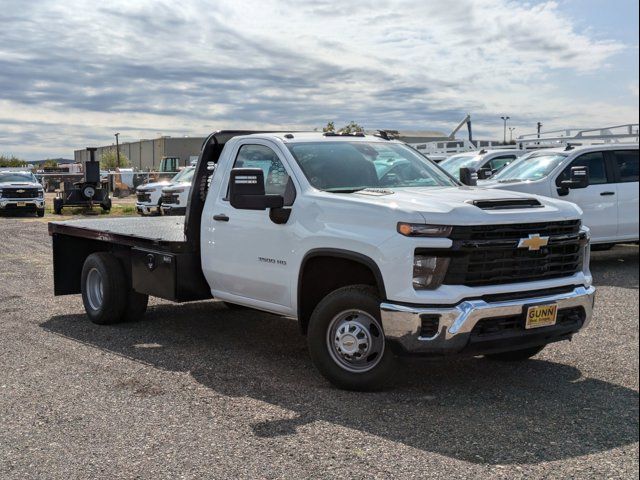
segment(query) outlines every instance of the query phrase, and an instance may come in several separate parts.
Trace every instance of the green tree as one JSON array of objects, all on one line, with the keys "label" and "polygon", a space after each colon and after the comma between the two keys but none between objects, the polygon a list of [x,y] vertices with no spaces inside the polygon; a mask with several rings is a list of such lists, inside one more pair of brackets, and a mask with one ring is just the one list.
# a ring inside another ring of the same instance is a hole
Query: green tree
[{"label": "green tree", "polygon": [[[100,164],[102,169],[107,170],[113,170],[118,166],[116,153],[115,149],[111,149],[101,154]],[[127,168],[130,164],[128,157],[122,152],[120,152],[120,167]]]},{"label": "green tree", "polygon": [[43,168],[57,168],[58,166],[58,162],[55,162],[57,161],[51,159],[47,159],[42,165]]},{"label": "green tree", "polygon": [[337,132],[338,133],[350,134],[357,133],[364,133],[364,128],[356,122],[352,121],[340,129],[336,130],[335,126],[335,122],[331,121],[321,130],[325,133],[329,132],[333,133]]},{"label": "green tree", "polygon": [[22,167],[28,165],[26,161],[18,158],[14,156],[0,155],[0,167]]}]

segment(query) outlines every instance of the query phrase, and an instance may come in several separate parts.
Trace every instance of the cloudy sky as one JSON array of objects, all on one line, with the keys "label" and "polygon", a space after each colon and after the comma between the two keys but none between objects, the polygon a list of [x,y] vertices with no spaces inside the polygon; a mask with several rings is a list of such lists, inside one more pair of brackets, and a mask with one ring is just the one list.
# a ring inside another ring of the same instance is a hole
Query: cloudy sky
[{"label": "cloudy sky", "polygon": [[150,1],[0,0],[0,152],[32,159],[72,155],[74,148],[112,143],[116,130],[124,141],[166,135],[202,135],[219,128],[316,128],[333,119],[339,124],[353,119],[368,128],[427,129],[450,131],[467,112],[471,114],[477,137],[500,139],[502,135],[501,115],[511,115],[515,133],[532,133],[538,120],[548,128],[603,126],[638,121],[638,2],[634,0],[571,0],[522,2],[503,0],[389,0],[340,2],[325,0]]}]

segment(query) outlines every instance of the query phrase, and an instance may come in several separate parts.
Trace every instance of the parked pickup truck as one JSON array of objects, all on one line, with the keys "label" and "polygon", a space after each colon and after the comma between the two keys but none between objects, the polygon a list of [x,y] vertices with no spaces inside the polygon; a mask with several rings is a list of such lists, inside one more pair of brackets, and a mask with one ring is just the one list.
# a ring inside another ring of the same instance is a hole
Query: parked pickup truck
[{"label": "parked pickup truck", "polygon": [[[608,144],[577,147],[571,146],[537,151],[517,160],[504,168],[488,181],[479,183],[482,187],[536,194],[566,200],[577,204],[584,211],[583,222],[591,231],[594,249],[606,249],[617,243],[635,242],[639,241],[639,155],[638,144]],[[572,169],[584,168],[589,180],[580,188],[569,188]]]},{"label": "parked pickup truck", "polygon": [[161,199],[160,198],[162,214],[166,215],[185,215],[195,171],[195,167],[187,167],[184,175],[178,180],[162,188]]},{"label": "parked pickup truck", "polygon": [[7,171],[5,172],[0,172],[0,212],[27,212],[36,213],[38,217],[43,217],[45,213],[45,203],[44,188],[37,180],[33,173],[26,171]]},{"label": "parked pickup truck", "polygon": [[153,182],[141,185],[137,187],[136,192],[137,199],[136,206],[137,212],[141,215],[145,215],[153,213],[162,214],[162,190],[166,187],[182,182],[184,178],[188,178],[189,186],[193,176],[194,167],[187,167],[178,172],[172,179],[157,182]]},{"label": "parked pickup truck", "polygon": [[465,187],[403,143],[376,136],[311,133],[257,133],[220,130],[206,139],[199,158],[184,222],[176,217],[93,219],[49,223],[53,244],[55,295],[81,294],[87,315],[95,323],[106,324],[139,319],[145,312],[149,295],[180,302],[212,298],[296,319],[306,337],[311,359],[320,372],[338,387],[358,390],[379,388],[391,374],[396,354],[447,355],[485,355],[495,360],[523,360],[540,352],[548,343],[569,339],[590,321],[595,293],[589,268],[589,231],[581,226],[581,211],[572,203],[525,194]]}]

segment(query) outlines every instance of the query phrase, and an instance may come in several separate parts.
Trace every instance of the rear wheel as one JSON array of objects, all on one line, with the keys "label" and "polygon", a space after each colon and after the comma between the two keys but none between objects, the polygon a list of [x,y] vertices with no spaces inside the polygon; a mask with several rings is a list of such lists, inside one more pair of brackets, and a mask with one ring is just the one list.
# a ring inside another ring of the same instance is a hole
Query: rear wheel
[{"label": "rear wheel", "polygon": [[379,299],[374,289],[365,285],[357,285],[344,287],[334,291],[325,297],[316,307],[310,319],[307,340],[311,359],[321,374],[336,386],[343,389],[364,391],[380,389],[386,383],[394,364],[393,354],[387,347],[380,319]]},{"label": "rear wheel", "polygon": [[491,360],[502,361],[523,361],[528,359],[536,355],[542,351],[545,347],[545,345],[534,347],[525,349],[506,352],[485,355],[485,357]]},{"label": "rear wheel", "polygon": [[53,203],[53,207],[54,213],[59,215],[62,214],[63,202],[64,201],[60,198],[54,198]]},{"label": "rear wheel", "polygon": [[44,208],[42,209],[38,209],[37,212],[37,216],[40,217],[44,217],[45,213],[45,209]]},{"label": "rear wheel", "polygon": [[129,286],[129,281],[119,260],[111,254],[104,252],[99,252],[88,256],[83,266],[81,281],[82,296],[85,310],[90,320],[94,323],[103,325],[135,320],[139,319],[145,313],[148,302],[148,296],[133,291]]}]

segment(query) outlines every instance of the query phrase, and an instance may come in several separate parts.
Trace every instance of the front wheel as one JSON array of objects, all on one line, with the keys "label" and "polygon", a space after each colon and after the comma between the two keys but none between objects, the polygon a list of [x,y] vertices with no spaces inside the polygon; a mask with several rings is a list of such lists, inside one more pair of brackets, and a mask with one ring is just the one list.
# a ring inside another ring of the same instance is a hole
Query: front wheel
[{"label": "front wheel", "polygon": [[373,288],[365,285],[356,285],[341,288],[332,292],[319,302],[310,318],[307,339],[311,359],[321,374],[337,387],[348,390],[367,391],[380,389],[386,383],[395,363],[393,354],[387,346],[380,319],[380,301]]},{"label": "front wheel", "polygon": [[491,360],[512,362],[517,361],[524,361],[536,355],[542,351],[545,347],[545,345],[534,347],[524,349],[498,353],[485,355],[485,357]]}]

